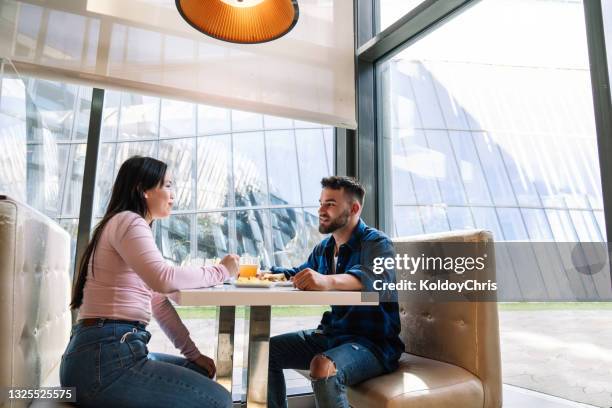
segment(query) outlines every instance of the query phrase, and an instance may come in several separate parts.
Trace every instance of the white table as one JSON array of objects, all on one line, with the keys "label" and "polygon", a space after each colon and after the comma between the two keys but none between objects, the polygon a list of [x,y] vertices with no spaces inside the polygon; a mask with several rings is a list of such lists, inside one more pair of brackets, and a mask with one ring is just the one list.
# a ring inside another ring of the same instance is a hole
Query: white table
[{"label": "white table", "polygon": [[235,306],[247,306],[248,344],[244,357],[248,356],[247,369],[246,403],[249,407],[266,406],[267,391],[271,313],[271,305],[378,305],[378,293],[366,293],[350,291],[303,291],[290,287],[252,288],[238,288],[231,285],[220,285],[210,288],[194,289],[175,292],[169,296],[177,304],[183,306],[219,306],[217,317],[218,336],[217,359],[217,381],[231,391],[234,344]]}]

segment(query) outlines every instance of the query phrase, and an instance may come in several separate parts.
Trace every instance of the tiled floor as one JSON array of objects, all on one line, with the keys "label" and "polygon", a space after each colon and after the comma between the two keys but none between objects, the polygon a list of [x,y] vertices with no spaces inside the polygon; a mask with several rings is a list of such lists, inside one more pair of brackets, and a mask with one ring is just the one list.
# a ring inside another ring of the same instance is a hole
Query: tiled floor
[{"label": "tiled floor", "polygon": [[[505,407],[518,408],[528,407],[541,408],[586,406],[570,402],[575,401],[599,407],[612,407],[612,310],[590,311],[505,311],[500,313],[503,378],[507,385],[504,389]],[[202,352],[214,357],[214,342],[203,340],[215,338],[215,323],[213,319],[187,320],[187,325]],[[315,327],[319,320],[319,316],[294,318],[273,318],[271,331],[273,335],[298,329]],[[234,388],[235,395],[241,394],[241,377],[243,336],[244,321],[239,319],[237,325]],[[149,349],[173,354],[177,351],[153,323],[150,328],[154,334]],[[303,390],[309,383],[296,372],[286,372],[288,389]],[[545,394],[554,395],[565,399],[549,397]],[[529,389],[541,392],[536,394]]]},{"label": "tiled floor", "polygon": [[505,384],[503,390],[503,407],[506,408],[590,408],[595,406],[570,401],[533,391]]},{"label": "tiled floor", "polygon": [[502,362],[503,379],[505,383],[528,389],[536,390],[547,394],[600,407],[612,407],[612,310],[581,310],[575,311],[550,310],[546,311],[503,311],[500,315]]}]

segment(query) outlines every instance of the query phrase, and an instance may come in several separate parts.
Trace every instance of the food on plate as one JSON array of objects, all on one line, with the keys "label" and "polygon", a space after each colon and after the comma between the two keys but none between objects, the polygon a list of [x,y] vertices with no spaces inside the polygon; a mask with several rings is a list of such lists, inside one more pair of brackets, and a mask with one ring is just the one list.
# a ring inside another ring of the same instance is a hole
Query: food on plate
[{"label": "food on plate", "polygon": [[237,282],[286,282],[287,280],[284,274],[282,273],[275,274],[271,273],[265,273],[259,276],[255,276],[245,277],[241,276],[236,279]]},{"label": "food on plate", "polygon": [[260,279],[257,277],[239,277],[234,281],[234,285],[238,287],[264,287],[269,288],[279,283],[277,283],[267,280]]},{"label": "food on plate", "polygon": [[274,282],[286,282],[287,280],[286,276],[282,273],[275,273],[277,274],[271,273],[265,273],[259,277],[263,280],[268,280]]}]

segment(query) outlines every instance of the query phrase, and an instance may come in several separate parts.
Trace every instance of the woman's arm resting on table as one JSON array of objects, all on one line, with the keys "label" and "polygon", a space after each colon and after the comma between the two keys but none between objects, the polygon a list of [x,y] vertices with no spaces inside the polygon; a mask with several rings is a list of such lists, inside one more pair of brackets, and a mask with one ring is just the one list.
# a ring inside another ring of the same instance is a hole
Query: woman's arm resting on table
[{"label": "woman's arm resting on table", "polygon": [[213,286],[222,282],[229,277],[228,269],[223,265],[204,267],[187,266],[177,267],[168,264],[163,258],[155,243],[151,229],[143,218],[134,213],[125,212],[118,215],[127,219],[121,221],[117,228],[117,233],[110,242],[123,259],[153,291],[161,293],[169,293],[177,290]]}]

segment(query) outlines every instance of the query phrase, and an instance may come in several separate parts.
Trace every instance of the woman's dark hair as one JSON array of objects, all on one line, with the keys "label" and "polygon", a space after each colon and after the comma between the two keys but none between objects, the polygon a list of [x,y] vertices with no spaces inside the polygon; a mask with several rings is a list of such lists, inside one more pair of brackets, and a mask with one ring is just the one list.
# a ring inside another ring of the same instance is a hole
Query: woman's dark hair
[{"label": "woman's dark hair", "polygon": [[[112,190],[111,197],[105,215],[96,227],[88,245],[80,260],[76,278],[74,282],[70,307],[77,310],[82,304],[84,287],[86,282],[89,262],[94,257],[97,244],[105,226],[114,215],[124,211],[131,211],[145,218],[148,212],[146,201],[144,197],[144,191],[163,185],[167,165],[161,161],[148,157],[134,156],[124,161],[119,170]],[[94,271],[92,262],[92,276]]]}]

